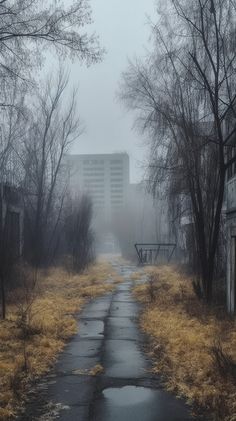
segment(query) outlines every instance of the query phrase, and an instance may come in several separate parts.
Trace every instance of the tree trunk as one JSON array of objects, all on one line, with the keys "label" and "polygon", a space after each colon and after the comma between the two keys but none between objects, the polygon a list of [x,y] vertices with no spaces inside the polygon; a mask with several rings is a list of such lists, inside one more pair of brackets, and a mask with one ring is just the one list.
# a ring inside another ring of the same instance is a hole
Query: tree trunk
[{"label": "tree trunk", "polygon": [[209,247],[208,269],[207,294],[206,298],[208,303],[212,302],[213,281],[215,264],[215,260],[216,256],[218,240],[219,240],[220,226],[224,196],[225,184],[225,175],[226,173],[224,168],[220,168],[220,181],[218,199],[216,208],[216,212],[214,220],[214,229],[212,241]]},{"label": "tree trunk", "polygon": [[3,277],[1,277],[1,291],[2,307],[2,319],[5,320],[6,316],[6,304],[5,289],[5,285]]}]

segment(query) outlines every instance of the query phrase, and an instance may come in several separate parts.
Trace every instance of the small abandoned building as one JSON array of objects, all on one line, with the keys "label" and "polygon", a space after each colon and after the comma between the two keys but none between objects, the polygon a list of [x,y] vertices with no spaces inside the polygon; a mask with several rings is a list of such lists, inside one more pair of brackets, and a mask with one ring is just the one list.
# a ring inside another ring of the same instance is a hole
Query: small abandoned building
[{"label": "small abandoned building", "polygon": [[230,168],[228,174],[228,178],[226,186],[226,218],[227,240],[227,305],[229,313],[233,314],[236,309],[236,164],[233,164]]},{"label": "small abandoned building", "polygon": [[6,183],[1,183],[0,186],[0,241],[2,252],[6,255],[11,256],[12,259],[16,259],[22,254],[23,244],[23,226],[24,214],[22,196],[17,188],[13,186]]}]

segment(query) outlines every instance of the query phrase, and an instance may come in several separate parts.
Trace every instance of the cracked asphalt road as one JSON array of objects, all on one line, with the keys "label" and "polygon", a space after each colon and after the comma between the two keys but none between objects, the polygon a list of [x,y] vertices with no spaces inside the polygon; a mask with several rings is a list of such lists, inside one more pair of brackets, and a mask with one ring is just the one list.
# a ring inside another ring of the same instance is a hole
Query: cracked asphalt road
[{"label": "cracked asphalt road", "polygon": [[[137,318],[140,309],[139,304],[134,301],[131,290],[132,286],[130,275],[137,271],[137,267],[119,264],[113,265],[119,274],[124,277],[124,282],[118,285],[113,293],[95,300],[87,305],[79,316],[79,332],[70,342],[59,357],[54,369],[37,387],[33,392],[25,413],[19,420],[24,421],[50,421],[56,419],[60,421],[192,421],[189,409],[183,402],[162,389],[159,378],[150,372],[151,363],[144,352],[145,338],[138,329]],[[99,364],[105,369],[102,374],[95,376],[89,375],[89,371]]]}]

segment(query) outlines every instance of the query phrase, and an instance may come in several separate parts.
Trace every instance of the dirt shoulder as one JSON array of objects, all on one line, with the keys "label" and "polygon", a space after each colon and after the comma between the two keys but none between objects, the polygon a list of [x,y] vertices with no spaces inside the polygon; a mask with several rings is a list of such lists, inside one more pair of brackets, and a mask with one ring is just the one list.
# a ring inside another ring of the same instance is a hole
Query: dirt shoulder
[{"label": "dirt shoulder", "polygon": [[143,312],[140,318],[141,328],[151,337],[151,354],[153,361],[153,371],[163,375],[165,387],[179,396],[186,398],[189,403],[203,409],[216,420],[232,421],[236,419],[236,322],[231,319],[219,308],[209,308],[197,299],[194,293],[191,280],[175,267],[163,266],[156,268],[148,269],[148,277],[149,281],[145,284],[137,285],[134,290],[135,297],[143,303]]},{"label": "dirt shoulder", "polygon": [[[90,267],[85,273],[78,275],[73,275],[61,268],[51,268],[46,274],[41,272],[37,276],[37,286],[32,289],[27,285],[19,290],[14,292],[15,296],[11,298],[14,303],[8,306],[7,320],[0,322],[0,420],[10,419],[16,414],[25,398],[32,382],[47,372],[55,361],[58,354],[63,348],[68,339],[77,332],[78,314],[88,300],[112,291],[116,283],[121,281],[107,262],[100,262]],[[109,278],[113,282],[108,282]]]}]

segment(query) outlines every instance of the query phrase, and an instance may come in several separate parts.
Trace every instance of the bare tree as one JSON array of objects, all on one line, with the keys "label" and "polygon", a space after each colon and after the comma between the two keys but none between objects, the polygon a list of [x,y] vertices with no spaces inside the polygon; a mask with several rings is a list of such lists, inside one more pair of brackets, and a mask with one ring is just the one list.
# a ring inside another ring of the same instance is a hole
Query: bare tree
[{"label": "bare tree", "polygon": [[8,99],[10,106],[6,107],[2,107],[0,118],[0,278],[1,290],[0,294],[2,303],[2,317],[5,318],[6,314],[6,291],[11,287],[14,276],[14,267],[19,261],[21,253],[21,248],[22,206],[23,206],[19,189],[20,164],[18,158],[17,149],[23,137],[24,131],[24,123],[26,119],[24,101],[24,97],[16,79],[14,84],[8,88]]},{"label": "bare tree", "polygon": [[236,2],[228,0],[197,0],[199,1],[169,0],[168,16],[162,9],[157,24],[152,26],[155,42],[155,50],[147,59],[145,64],[138,62],[132,64],[124,76],[123,97],[129,106],[139,111],[139,124],[152,135],[152,147],[151,178],[154,182],[153,187],[163,176],[168,178],[176,194],[187,195],[191,200],[191,209],[193,216],[197,249],[201,273],[203,293],[207,301],[211,301],[215,262],[220,229],[226,174],[227,170],[236,159],[234,154],[228,160],[226,151],[232,149],[236,131],[235,116],[236,91],[235,86],[236,58],[234,42],[235,36],[235,20]]},{"label": "bare tree", "polygon": [[[28,107],[24,106],[28,88],[31,88],[31,96],[35,99],[33,88],[37,90],[32,75],[32,69],[42,65],[45,48],[51,48],[60,55],[78,58],[89,65],[100,60],[102,55],[96,35],[87,33],[86,26],[91,24],[91,11],[88,0],[73,0],[67,7],[61,1],[31,0],[0,0],[0,105],[1,109],[0,124],[0,188],[5,182],[11,189],[14,185],[21,186],[21,194],[25,194],[28,236],[25,245],[32,251],[31,256],[37,263],[53,252],[59,234],[57,230],[63,206],[64,192],[58,185],[62,157],[72,140],[79,135],[79,122],[75,114],[75,91],[62,111],[62,99],[67,83],[66,78],[61,74],[53,91],[52,83],[48,83],[44,93],[38,96],[38,101],[32,100],[28,101]],[[6,284],[10,278],[15,258],[14,246],[9,238],[9,213],[4,207],[4,217],[2,217],[3,210],[0,205],[0,269],[2,312],[5,318],[5,294]]]},{"label": "bare tree", "polygon": [[60,219],[67,185],[65,180],[62,179],[61,171],[62,160],[64,155],[73,141],[81,134],[81,127],[76,108],[76,91],[73,92],[67,105],[62,106],[66,101],[65,92],[68,82],[68,78],[60,71],[56,81],[48,80],[42,94],[37,97],[34,106],[34,116],[30,125],[22,154],[22,161],[25,173],[24,180],[24,189],[26,201],[26,226],[27,230],[25,250],[31,259],[37,266],[52,256],[55,242],[56,229]]},{"label": "bare tree", "polygon": [[79,272],[83,270],[87,267],[89,263],[94,260],[94,235],[91,227],[92,217],[92,203],[89,197],[85,195],[81,197],[71,201],[71,205],[67,211],[64,230],[65,230],[66,248],[65,252],[72,258],[72,266],[73,270]]},{"label": "bare tree", "polygon": [[9,99],[9,89],[14,85],[16,80],[21,84],[27,85],[27,89],[35,89],[35,82],[33,76],[33,70],[42,66],[45,57],[45,53],[51,50],[64,58],[68,56],[84,61],[89,65],[102,59],[103,51],[100,47],[97,36],[93,33],[89,35],[85,28],[92,23],[89,0],[74,0],[66,7],[61,0],[57,1],[37,0],[0,0],[0,107],[12,107],[13,105]]},{"label": "bare tree", "polygon": [[51,45],[64,54],[69,53],[73,56],[77,56],[89,63],[96,61],[100,58],[100,49],[99,49],[96,36],[93,34],[89,36],[83,28],[91,23],[91,9],[87,0],[74,0],[71,4],[66,7],[60,0],[56,2],[50,2],[39,0],[0,0],[0,43],[1,69],[4,74],[6,69],[11,73],[17,72],[21,69],[29,66],[38,61],[41,54],[40,45]]}]

